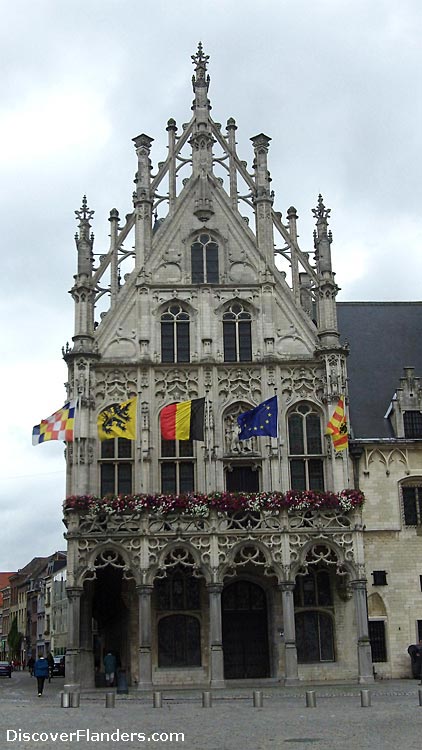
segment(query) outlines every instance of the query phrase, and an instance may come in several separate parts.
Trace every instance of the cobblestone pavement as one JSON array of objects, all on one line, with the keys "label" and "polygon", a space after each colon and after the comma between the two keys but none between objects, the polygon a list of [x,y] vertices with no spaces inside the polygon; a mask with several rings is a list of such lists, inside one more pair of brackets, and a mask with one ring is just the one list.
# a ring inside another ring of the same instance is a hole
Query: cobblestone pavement
[{"label": "cobblestone pavement", "polygon": [[[36,680],[27,673],[15,672],[11,679],[0,678],[0,750],[32,749],[47,750],[93,750],[100,747],[109,750],[180,747],[184,750],[322,750],[387,750],[401,748],[420,750],[422,743],[422,708],[419,704],[419,686],[416,680],[396,680],[376,682],[370,689],[371,706],[361,706],[361,687],[356,684],[303,685],[288,688],[268,685],[251,685],[247,687],[232,687],[212,693],[212,707],[203,708],[201,690],[162,690],[162,708],[153,708],[152,694],[130,691],[129,695],[115,695],[115,707],[106,707],[106,690],[81,692],[79,708],[62,708],[60,695],[66,679],[56,677],[45,685],[44,695],[39,699],[36,692]],[[252,697],[254,688],[263,692],[263,708],[254,707]],[[316,707],[306,707],[306,691],[315,690]]]}]

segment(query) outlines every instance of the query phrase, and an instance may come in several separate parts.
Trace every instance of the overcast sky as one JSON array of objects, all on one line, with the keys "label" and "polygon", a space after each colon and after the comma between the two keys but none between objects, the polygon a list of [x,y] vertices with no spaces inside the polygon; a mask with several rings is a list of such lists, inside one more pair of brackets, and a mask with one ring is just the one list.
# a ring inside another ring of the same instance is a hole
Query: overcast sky
[{"label": "overcast sky", "polygon": [[154,167],[166,158],[166,120],[175,118],[179,127],[191,118],[191,58],[200,39],[210,59],[212,117],[224,125],[229,117],[236,118],[239,156],[251,167],[252,150],[249,138],[263,131],[272,138],[269,159],[276,209],[284,214],[292,203],[298,210],[301,249],[312,251],[313,209],[320,191],[331,210],[333,262],[341,300],[420,300],[422,268],[421,118],[422,0],[264,0],[190,0],[145,2],[134,0],[1,0],[0,199],[2,241],[1,308],[2,363],[1,372],[2,413],[0,496],[0,570],[16,570],[35,557],[65,548],[61,512],[64,490],[63,444],[54,442],[32,447],[32,426],[64,404],[66,372],[60,349],[73,335],[73,306],[69,293],[76,267],[74,212],[85,193],[94,215],[95,253],[106,252],[109,210],[116,206],[122,217],[130,211],[136,160],[131,138],[143,132],[155,138],[152,155]]}]

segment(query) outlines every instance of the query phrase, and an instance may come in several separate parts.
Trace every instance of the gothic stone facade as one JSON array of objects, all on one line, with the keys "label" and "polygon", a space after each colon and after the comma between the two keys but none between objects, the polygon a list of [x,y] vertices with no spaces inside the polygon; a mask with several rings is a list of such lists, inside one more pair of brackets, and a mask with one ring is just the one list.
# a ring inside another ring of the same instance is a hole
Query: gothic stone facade
[{"label": "gothic stone facade", "polygon": [[[94,267],[91,211],[85,198],[78,214],[77,272],[71,293],[76,307],[73,344],[63,351],[69,370],[68,397],[79,397],[77,436],[67,449],[67,496],[121,494],[231,491],[262,492],[315,489],[338,493],[349,486],[347,454],[334,455],[324,429],[341,393],[347,393],[346,348],[340,344],[336,313],[336,286],[331,262],[329,212],[320,196],[315,210],[314,257],[299,250],[296,209],[289,207],[285,223],[275,208],[267,162],[270,138],[262,133],[252,138],[253,164],[250,171],[236,153],[236,122],[230,117],[225,131],[210,116],[208,60],[200,45],[194,59],[192,118],[179,135],[175,120],[168,120],[168,154],[153,176],[150,153],[153,138],[143,134],[133,139],[138,160],[132,210],[121,223],[117,209],[110,210],[110,247]],[[367,624],[365,567],[361,511],[210,512],[203,517],[147,512],[100,513],[71,509],[65,511],[68,547],[67,589],[69,601],[67,678],[85,686],[101,684],[105,650],[115,650],[131,684],[143,688],[169,684],[223,686],[226,680],[266,677],[293,683],[299,679],[355,678],[368,683],[373,675]],[[207,396],[206,441],[161,441],[158,418],[164,404]],[[96,434],[97,415],[111,403],[119,403],[138,396],[138,440],[111,439],[100,444]],[[236,416],[277,393],[279,405],[279,438],[237,439]]]}]

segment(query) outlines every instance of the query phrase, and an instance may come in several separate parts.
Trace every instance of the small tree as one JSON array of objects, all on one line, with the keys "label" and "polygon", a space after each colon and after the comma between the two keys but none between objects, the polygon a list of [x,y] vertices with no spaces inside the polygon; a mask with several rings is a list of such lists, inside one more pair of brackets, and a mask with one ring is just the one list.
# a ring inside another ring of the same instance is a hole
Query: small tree
[{"label": "small tree", "polygon": [[15,616],[12,622],[10,630],[7,638],[9,649],[9,655],[11,660],[18,660],[20,655],[20,649],[23,637],[22,633],[18,631],[17,621],[17,617]]}]

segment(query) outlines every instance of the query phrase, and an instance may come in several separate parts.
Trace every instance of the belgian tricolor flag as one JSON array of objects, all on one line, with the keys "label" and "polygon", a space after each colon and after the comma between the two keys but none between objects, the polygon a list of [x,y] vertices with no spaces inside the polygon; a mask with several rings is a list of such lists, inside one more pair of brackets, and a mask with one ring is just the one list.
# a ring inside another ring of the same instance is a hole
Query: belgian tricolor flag
[{"label": "belgian tricolor flag", "polygon": [[161,435],[164,440],[193,440],[204,441],[204,436],[205,398],[200,398],[189,401],[171,404],[163,408],[160,415],[160,419]]}]

